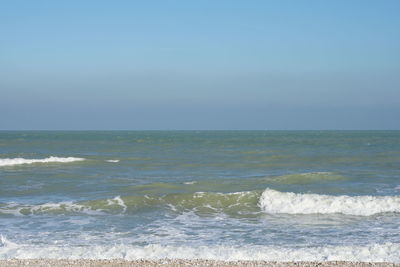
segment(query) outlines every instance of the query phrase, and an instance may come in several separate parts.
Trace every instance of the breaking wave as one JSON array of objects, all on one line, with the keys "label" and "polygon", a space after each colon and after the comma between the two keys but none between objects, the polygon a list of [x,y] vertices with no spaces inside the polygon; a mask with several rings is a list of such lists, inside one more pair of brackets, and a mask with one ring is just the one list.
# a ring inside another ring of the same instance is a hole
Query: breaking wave
[{"label": "breaking wave", "polygon": [[115,160],[117,159],[113,160],[115,159],[112,159],[108,160],[104,160],[107,162],[113,163],[117,163],[121,160]]},{"label": "breaking wave", "polygon": [[260,194],[260,192],[252,192],[220,193],[210,193],[204,192],[172,194],[161,196],[152,196],[148,195],[140,196],[128,196],[122,197],[118,196],[111,199],[103,199],[73,202],[48,203],[32,205],[13,203],[0,203],[0,214],[7,214],[16,216],[27,215],[56,214],[80,214],[82,213],[90,215],[133,213],[145,209],[162,208],[166,208],[176,212],[194,211],[199,214],[206,214],[223,212],[229,214],[234,214],[259,211],[257,204]]},{"label": "breaking wave", "polygon": [[22,205],[15,203],[0,204],[0,214],[10,214],[16,216],[28,215],[53,214],[76,214],[99,215],[103,215],[109,213],[124,213],[128,208],[125,203],[120,196],[115,196],[117,197],[111,199],[99,200],[76,202],[68,202],[48,203],[33,205]]},{"label": "breaking wave", "polygon": [[83,201],[36,204],[0,203],[0,214],[9,214],[17,216],[26,215],[57,214],[85,214],[92,215],[113,214],[134,213],[142,210],[163,209],[168,209],[175,212],[185,212],[192,211],[198,214],[208,214],[223,213],[234,216],[239,215],[244,216],[264,213],[276,214],[280,213],[289,214],[331,214],[336,213],[359,216],[370,216],[376,214],[390,212],[400,212],[400,196],[337,196],[313,194],[300,194],[289,192],[282,192],[270,189],[263,191],[251,191],[228,193],[200,192],[190,193],[177,193],[158,196],[152,195],[138,195]]},{"label": "breaking wave", "polygon": [[68,163],[77,161],[81,161],[85,160],[84,158],[72,157],[58,157],[50,156],[50,157],[42,159],[35,159],[15,158],[6,158],[0,159],[0,166],[11,166],[24,164],[45,163]]},{"label": "breaking wave", "polygon": [[[103,214],[101,211],[93,209],[89,206],[86,206],[78,203],[68,202],[61,202],[57,203],[48,203],[33,205],[23,205],[15,203],[0,204],[0,214],[7,214],[17,216],[28,215],[53,214],[61,214],[82,213],[90,215],[99,215]],[[108,200],[112,203],[114,200]]]},{"label": "breaking wave", "polygon": [[344,195],[340,196],[323,195],[315,194],[298,194],[290,192],[281,192],[267,188],[261,195],[259,204],[262,210],[268,213],[306,214],[323,214],[340,213],[348,215],[364,216],[368,216],[380,213],[391,212],[400,212],[400,196],[348,196]]},{"label": "breaking wave", "polygon": [[0,235],[0,259],[93,259],[123,259],[127,260],[148,259],[206,259],[232,261],[239,260],[260,260],[286,262],[291,261],[345,261],[368,262],[400,262],[400,244],[396,243],[374,244],[362,246],[337,246],[294,248],[289,248],[274,246],[244,245],[239,247],[218,245],[216,246],[201,246],[191,247],[153,244],[144,246],[127,245],[123,244],[117,245],[68,246],[19,244],[10,241]]}]

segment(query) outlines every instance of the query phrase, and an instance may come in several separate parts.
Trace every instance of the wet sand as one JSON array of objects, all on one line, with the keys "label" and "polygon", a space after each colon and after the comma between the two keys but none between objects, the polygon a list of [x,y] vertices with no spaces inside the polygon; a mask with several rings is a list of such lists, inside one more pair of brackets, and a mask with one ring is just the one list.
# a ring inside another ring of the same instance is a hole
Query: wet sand
[{"label": "wet sand", "polygon": [[400,264],[388,263],[351,262],[342,262],[338,261],[324,262],[279,262],[257,261],[232,261],[230,262],[226,261],[204,260],[176,260],[172,259],[158,260],[136,260],[132,261],[118,260],[88,260],[84,259],[74,260],[37,259],[24,260],[19,259],[14,259],[10,260],[0,260],[0,267],[34,266],[37,267],[63,267],[67,266],[80,267],[101,267],[105,266],[110,267],[147,267],[162,266],[166,267],[179,266],[206,266],[210,267],[214,266],[229,267],[227,266],[248,267],[256,267],[260,266],[275,267],[333,267],[337,266],[350,267],[400,267]]}]

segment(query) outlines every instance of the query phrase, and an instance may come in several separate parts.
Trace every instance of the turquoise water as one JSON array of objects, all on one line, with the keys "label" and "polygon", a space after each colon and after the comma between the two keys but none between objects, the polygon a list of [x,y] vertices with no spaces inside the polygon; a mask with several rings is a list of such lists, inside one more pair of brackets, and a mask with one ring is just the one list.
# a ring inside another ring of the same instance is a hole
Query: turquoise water
[{"label": "turquoise water", "polygon": [[15,132],[2,131],[0,137],[0,259],[17,258],[202,258],[230,260],[242,259],[289,260],[344,260],[400,262],[400,131],[157,131]]}]

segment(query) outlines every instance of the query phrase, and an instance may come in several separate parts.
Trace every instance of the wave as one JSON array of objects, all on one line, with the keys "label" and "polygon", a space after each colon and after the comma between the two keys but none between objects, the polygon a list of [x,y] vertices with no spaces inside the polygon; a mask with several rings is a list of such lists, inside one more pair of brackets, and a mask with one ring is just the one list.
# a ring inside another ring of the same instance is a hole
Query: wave
[{"label": "wave", "polygon": [[0,214],[10,214],[16,216],[26,215],[55,214],[76,214],[99,215],[104,215],[111,212],[118,212],[123,213],[127,210],[127,206],[120,196],[115,196],[117,197],[110,199],[89,201],[75,202],[68,202],[48,203],[33,205],[21,205],[16,203],[0,204]]},{"label": "wave", "polygon": [[162,196],[152,196],[148,195],[140,196],[128,196],[122,197],[118,196],[111,199],[104,199],[73,202],[48,203],[32,205],[27,205],[15,203],[0,203],[0,214],[5,214],[17,216],[28,215],[57,214],[82,214],[95,215],[112,214],[133,213],[145,209],[162,208],[166,208],[176,212],[194,211],[199,214],[206,214],[223,212],[232,215],[242,213],[259,212],[258,201],[261,192],[251,191],[249,192],[223,193],[212,193],[206,192],[186,193],[170,194]]},{"label": "wave", "polygon": [[126,245],[102,245],[80,246],[69,246],[18,244],[10,241],[0,235],[0,259],[115,259],[135,260],[140,259],[206,259],[230,261],[243,260],[259,260],[284,262],[293,261],[345,261],[368,262],[387,262],[400,263],[400,244],[396,243],[377,244],[373,244],[362,246],[337,246],[294,248],[289,248],[273,246],[245,245],[239,247],[219,245],[217,246],[201,246],[191,247],[153,244],[144,246]]},{"label": "wave", "polygon": [[109,160],[104,160],[107,162],[113,163],[117,163],[121,160],[117,160],[111,159]]},{"label": "wave", "polygon": [[[23,205],[15,203],[0,204],[0,214],[7,214],[17,216],[28,215],[53,214],[73,214],[82,213],[90,215],[98,215],[105,214],[98,210],[92,208],[92,207],[72,202],[60,202],[56,203],[48,203],[33,205]],[[111,199],[110,202],[114,202]]]},{"label": "wave", "polygon": [[340,196],[323,195],[315,194],[298,194],[290,192],[281,192],[267,188],[261,195],[259,204],[262,210],[268,213],[306,214],[323,214],[340,213],[348,215],[364,216],[368,216],[380,213],[389,212],[400,212],[400,196],[348,196],[344,195]]},{"label": "wave", "polygon": [[400,212],[400,196],[338,196],[311,194],[298,194],[290,192],[282,192],[266,188],[265,192],[259,191],[251,191],[228,193],[200,192],[190,193],[176,193],[159,196],[155,195],[137,195],[75,202],[69,202],[47,203],[32,205],[13,203],[0,203],[0,214],[6,214],[18,216],[24,215],[59,214],[82,214],[95,215],[133,213],[144,210],[155,209],[168,209],[175,212],[187,212],[192,211],[200,215],[222,213],[233,216],[252,216],[263,212],[273,214],[283,213],[288,214],[331,214],[336,213],[348,215],[365,216],[388,212]]},{"label": "wave", "polygon": [[11,166],[24,164],[45,163],[68,163],[77,161],[81,161],[85,160],[84,158],[72,157],[58,157],[50,156],[50,157],[42,159],[35,159],[15,158],[6,158],[0,159],[0,166]]},{"label": "wave", "polygon": [[302,173],[290,174],[281,176],[277,176],[270,179],[271,182],[285,184],[306,184],[324,181],[331,181],[344,180],[347,178],[346,177],[330,172],[310,172],[308,173]]},{"label": "wave", "polygon": [[184,182],[183,184],[187,185],[191,185],[199,183],[196,181],[190,181],[188,182]]}]

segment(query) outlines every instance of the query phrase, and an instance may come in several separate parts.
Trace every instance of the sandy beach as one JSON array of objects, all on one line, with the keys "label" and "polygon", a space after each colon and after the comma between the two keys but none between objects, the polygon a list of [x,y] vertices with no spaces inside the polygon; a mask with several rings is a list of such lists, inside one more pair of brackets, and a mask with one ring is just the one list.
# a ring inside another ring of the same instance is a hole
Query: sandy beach
[{"label": "sandy beach", "polygon": [[265,266],[270,267],[312,267],[316,266],[321,267],[341,266],[346,267],[389,267],[400,266],[400,264],[390,263],[355,262],[332,261],[324,262],[280,262],[258,261],[226,261],[204,260],[190,260],[176,259],[154,260],[136,260],[132,261],[118,260],[89,260],[85,259],[73,260],[43,259],[13,259],[9,260],[0,260],[0,267],[15,267],[24,266],[47,267],[81,266],[82,267],[98,267],[102,266],[115,267],[132,267],[136,266],[145,267],[164,266],[168,267],[177,266],[217,266],[226,267],[230,266],[251,267]]}]

